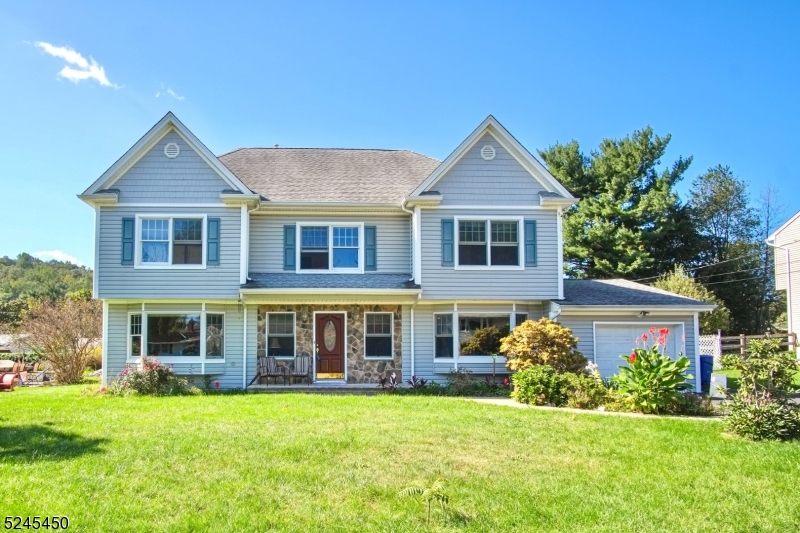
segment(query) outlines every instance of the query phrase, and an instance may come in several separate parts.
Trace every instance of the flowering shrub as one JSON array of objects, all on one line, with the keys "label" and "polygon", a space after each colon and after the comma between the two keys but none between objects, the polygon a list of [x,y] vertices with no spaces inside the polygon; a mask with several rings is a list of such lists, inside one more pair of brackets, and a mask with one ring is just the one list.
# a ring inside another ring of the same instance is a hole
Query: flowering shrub
[{"label": "flowering shrub", "polygon": [[521,403],[540,405],[562,406],[566,404],[568,398],[567,394],[568,380],[567,375],[556,371],[553,367],[546,365],[534,365],[514,374],[512,378],[514,389],[511,395],[513,399]]},{"label": "flowering shrub", "polygon": [[599,372],[596,364],[590,362],[586,367],[584,372],[573,374],[571,373],[565,374],[567,381],[566,389],[567,397],[567,406],[572,408],[583,409],[596,409],[605,404],[608,396],[608,389]]},{"label": "flowering shrub", "polygon": [[790,401],[791,395],[798,391],[792,384],[793,377],[798,370],[798,363],[793,352],[781,352],[779,340],[774,339],[750,341],[748,355],[731,354],[722,357],[723,367],[739,370],[741,374],[740,388],[724,406],[728,411],[723,421],[727,430],[740,436],[753,440],[782,440],[800,437],[800,408]]},{"label": "flowering shrub", "polygon": [[163,396],[192,394],[195,389],[186,379],[176,376],[171,366],[161,363],[155,359],[142,358],[141,368],[126,368],[114,382],[107,388],[112,395],[128,395],[134,393],[142,395]]},{"label": "flowering shrub", "polygon": [[[613,378],[621,397],[629,400],[636,411],[656,414],[671,410],[685,402],[682,392],[691,388],[687,380],[693,377],[686,374],[690,364],[689,359],[680,354],[678,360],[674,360],[663,353],[663,347],[666,346],[669,330],[665,328],[658,330],[651,328],[650,335],[642,334],[642,347],[635,348],[629,355],[619,356],[627,362],[627,366],[619,366],[620,373]],[[648,349],[647,345],[651,336],[654,341]]]}]

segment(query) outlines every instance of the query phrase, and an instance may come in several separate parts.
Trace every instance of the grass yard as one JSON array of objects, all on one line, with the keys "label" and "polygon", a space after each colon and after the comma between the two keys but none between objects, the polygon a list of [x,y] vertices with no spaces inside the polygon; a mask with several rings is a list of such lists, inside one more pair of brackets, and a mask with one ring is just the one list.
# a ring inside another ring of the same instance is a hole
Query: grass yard
[{"label": "grass yard", "polygon": [[[734,389],[738,389],[740,386],[740,382],[741,374],[739,370],[731,369],[726,369],[722,370],[715,370],[714,373],[725,374],[727,377],[727,382],[728,388]],[[800,388],[800,371],[794,377],[793,382],[794,386]]]},{"label": "grass yard", "polygon": [[108,398],[81,394],[81,387],[22,389],[0,395],[0,515],[67,515],[74,531],[425,531],[423,503],[396,495],[414,479],[432,480],[441,474],[451,501],[449,515],[434,511],[431,531],[642,532],[787,532],[800,530],[800,443],[750,443],[722,436],[718,421],[637,418],[565,413],[476,404],[455,398],[372,396],[253,395],[162,398]]}]

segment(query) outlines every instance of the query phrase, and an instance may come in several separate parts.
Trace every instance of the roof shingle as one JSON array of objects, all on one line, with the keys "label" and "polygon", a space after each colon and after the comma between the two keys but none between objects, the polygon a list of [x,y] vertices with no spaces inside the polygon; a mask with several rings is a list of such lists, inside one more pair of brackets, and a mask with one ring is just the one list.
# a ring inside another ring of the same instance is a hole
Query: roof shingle
[{"label": "roof shingle", "polygon": [[251,279],[241,288],[248,289],[293,289],[297,288],[308,289],[418,289],[419,286],[410,281],[410,274],[321,274],[293,273],[280,273],[251,274]]},{"label": "roof shingle", "polygon": [[555,301],[562,306],[705,306],[711,304],[681,296],[650,286],[622,279],[609,279],[607,280],[564,280],[564,300]]}]

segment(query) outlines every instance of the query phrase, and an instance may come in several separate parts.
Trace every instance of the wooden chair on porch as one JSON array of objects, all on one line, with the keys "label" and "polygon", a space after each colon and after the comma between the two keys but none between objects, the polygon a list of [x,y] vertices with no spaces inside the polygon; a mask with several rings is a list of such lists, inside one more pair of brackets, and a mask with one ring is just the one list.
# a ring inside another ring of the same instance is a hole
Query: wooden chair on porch
[{"label": "wooden chair on porch", "polygon": [[274,356],[263,356],[258,358],[257,363],[257,373],[250,384],[251,384],[257,380],[260,385],[262,377],[267,380],[267,386],[269,378],[273,378],[275,384],[277,382],[277,378],[282,378],[285,385],[286,383],[286,368],[278,365]]},{"label": "wooden chair on porch", "polygon": [[291,365],[289,374],[290,382],[295,378],[304,379],[308,379],[309,387],[312,383],[313,379],[313,371],[312,356],[297,356]]}]

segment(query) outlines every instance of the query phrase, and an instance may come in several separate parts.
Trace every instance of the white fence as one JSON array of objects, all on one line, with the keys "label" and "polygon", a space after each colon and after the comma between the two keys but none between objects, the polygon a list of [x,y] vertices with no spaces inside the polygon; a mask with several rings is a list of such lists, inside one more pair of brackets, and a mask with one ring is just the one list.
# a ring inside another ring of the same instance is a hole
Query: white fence
[{"label": "white fence", "polygon": [[721,342],[721,337],[720,333],[715,335],[700,335],[699,337],[700,355],[711,355],[714,359],[714,369],[717,370],[721,369],[721,365],[720,358],[722,353]]}]

